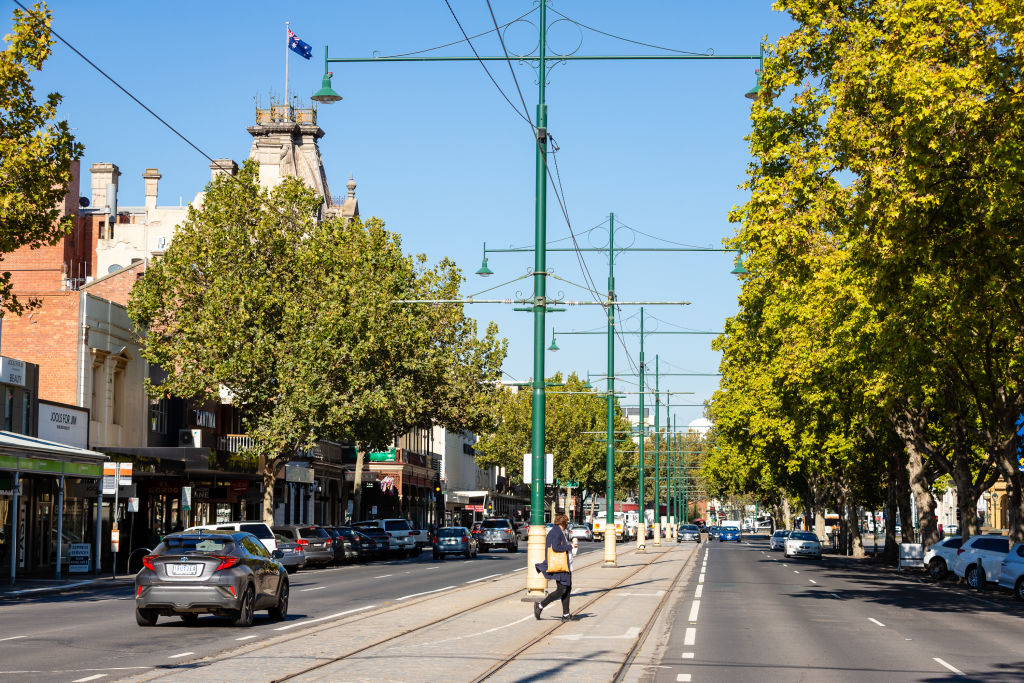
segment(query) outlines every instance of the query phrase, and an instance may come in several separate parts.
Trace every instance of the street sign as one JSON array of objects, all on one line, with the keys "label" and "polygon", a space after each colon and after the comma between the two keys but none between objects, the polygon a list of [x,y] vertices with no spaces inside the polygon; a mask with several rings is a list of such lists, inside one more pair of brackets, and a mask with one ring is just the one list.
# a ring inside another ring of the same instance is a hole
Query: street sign
[{"label": "street sign", "polygon": [[[527,453],[523,455],[523,484],[532,484],[532,453]],[[545,484],[554,484],[553,471],[553,454],[549,453],[545,455]]]},{"label": "street sign", "polygon": [[192,487],[185,486],[187,487],[182,487],[181,496],[181,508],[186,511],[191,510],[192,492]]},{"label": "street sign", "polygon": [[562,488],[575,489],[580,487],[579,482],[570,481],[564,482],[557,480],[558,487]]},{"label": "street sign", "polygon": [[90,567],[91,547],[89,543],[69,543],[68,556],[69,564],[68,571],[71,573],[81,573],[90,571]]},{"label": "street sign", "polygon": [[103,464],[102,493],[105,495],[115,495],[118,486],[132,486],[132,463],[121,463],[107,462]]}]

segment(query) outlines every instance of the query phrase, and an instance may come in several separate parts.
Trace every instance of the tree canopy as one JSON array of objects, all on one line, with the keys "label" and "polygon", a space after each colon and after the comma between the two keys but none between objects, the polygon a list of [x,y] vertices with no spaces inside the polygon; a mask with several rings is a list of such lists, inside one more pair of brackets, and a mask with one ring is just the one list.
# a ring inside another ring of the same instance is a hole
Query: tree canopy
[{"label": "tree canopy", "polygon": [[165,255],[152,265],[132,293],[128,310],[144,335],[143,357],[167,371],[167,379],[151,389],[151,394],[212,397],[225,390],[242,411],[245,429],[255,444],[248,454],[267,458],[269,478],[296,450],[312,446],[319,439],[352,440],[361,451],[385,449],[409,429],[437,424],[459,431],[485,430],[492,422],[491,399],[507,348],[493,322],[479,338],[475,322],[456,304],[416,304],[412,300],[457,298],[462,275],[448,259],[430,267],[424,258],[402,254],[400,235],[386,230],[382,221],[315,220],[320,197],[293,177],[268,192],[258,185],[258,164],[249,160],[235,176],[221,175],[208,186],[201,208],[192,207]]},{"label": "tree canopy", "polygon": [[[3,37],[8,46],[0,54],[0,257],[22,247],[36,247],[56,243],[73,225],[74,215],[60,215],[71,177],[71,163],[82,158],[83,146],[75,141],[66,121],[55,121],[57,108],[62,98],[58,93],[49,93],[43,102],[36,102],[30,72],[41,70],[54,42],[50,34],[51,13],[44,3],[37,3],[30,12],[14,9],[12,32]],[[11,272],[2,272],[0,276],[0,310],[18,313],[25,307],[12,292]]]}]

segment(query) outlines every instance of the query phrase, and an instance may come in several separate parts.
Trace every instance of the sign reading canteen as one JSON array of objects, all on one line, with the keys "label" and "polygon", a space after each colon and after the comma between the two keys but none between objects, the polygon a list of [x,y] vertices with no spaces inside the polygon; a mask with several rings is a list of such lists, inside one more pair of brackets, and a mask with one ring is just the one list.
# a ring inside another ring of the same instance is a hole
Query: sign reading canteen
[{"label": "sign reading canteen", "polygon": [[40,400],[38,404],[38,438],[56,442],[84,449],[88,448],[89,413],[86,409],[47,402]]}]

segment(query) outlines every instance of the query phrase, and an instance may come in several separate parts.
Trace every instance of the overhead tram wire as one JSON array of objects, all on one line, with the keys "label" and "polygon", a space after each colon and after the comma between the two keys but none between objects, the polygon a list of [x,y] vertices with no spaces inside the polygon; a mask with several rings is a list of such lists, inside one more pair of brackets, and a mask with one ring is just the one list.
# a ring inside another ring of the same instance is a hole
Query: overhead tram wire
[{"label": "overhead tram wire", "polygon": [[704,53],[675,49],[635,40],[600,30],[582,23],[558,11],[552,7],[550,10],[563,18],[580,27],[602,35],[626,42],[647,47],[680,54],[693,55],[702,55],[708,53]]},{"label": "overhead tram wire", "polygon": [[472,36],[465,36],[463,40],[458,40],[437,46],[420,50],[384,56],[382,59],[387,59],[411,56],[434,51],[469,41],[474,39],[496,31],[500,33],[500,29],[506,28],[537,11],[536,7],[514,19],[498,27],[496,24],[496,29],[489,29]]}]

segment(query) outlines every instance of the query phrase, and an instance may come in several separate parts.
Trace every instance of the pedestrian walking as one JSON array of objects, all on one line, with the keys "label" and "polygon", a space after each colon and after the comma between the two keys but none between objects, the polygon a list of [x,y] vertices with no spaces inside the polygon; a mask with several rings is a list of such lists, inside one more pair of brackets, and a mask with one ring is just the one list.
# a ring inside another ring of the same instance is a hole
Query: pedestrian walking
[{"label": "pedestrian walking", "polygon": [[564,514],[557,514],[554,519],[554,525],[546,536],[545,551],[545,560],[535,565],[537,571],[542,573],[548,580],[555,580],[556,589],[547,594],[541,602],[533,604],[535,617],[538,621],[545,606],[560,599],[562,607],[562,621],[568,621],[572,619],[569,608],[572,579],[572,569],[573,559],[578,549],[578,539],[574,537],[570,543],[566,533],[569,518]]}]

